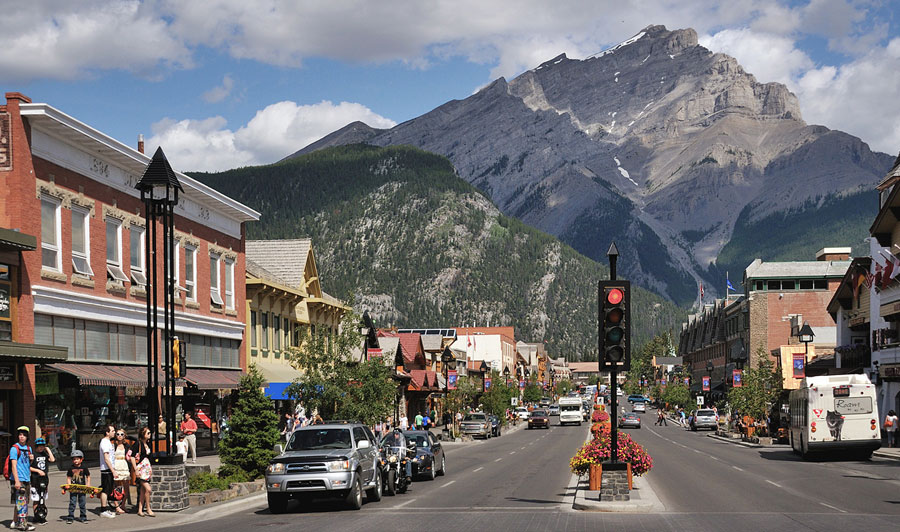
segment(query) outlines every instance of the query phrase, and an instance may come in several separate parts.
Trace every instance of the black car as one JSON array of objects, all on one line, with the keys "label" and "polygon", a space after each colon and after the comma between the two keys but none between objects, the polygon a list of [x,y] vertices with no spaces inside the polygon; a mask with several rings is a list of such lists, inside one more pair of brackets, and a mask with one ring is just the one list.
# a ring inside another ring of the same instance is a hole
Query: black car
[{"label": "black car", "polygon": [[499,417],[493,414],[489,414],[488,416],[490,420],[491,424],[491,432],[492,436],[497,437],[501,436],[501,431],[502,425]]},{"label": "black car", "polygon": [[444,451],[440,443],[430,431],[422,430],[404,431],[406,438],[415,443],[416,449],[416,454],[412,464],[412,469],[414,477],[421,477],[432,481],[436,475],[445,475],[446,461]]}]

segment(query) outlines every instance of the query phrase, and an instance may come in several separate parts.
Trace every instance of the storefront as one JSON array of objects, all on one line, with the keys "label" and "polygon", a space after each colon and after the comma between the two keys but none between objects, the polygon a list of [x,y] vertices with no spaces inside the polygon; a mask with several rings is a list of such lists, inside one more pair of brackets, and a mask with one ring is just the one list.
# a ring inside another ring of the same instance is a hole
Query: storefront
[{"label": "storefront", "polygon": [[184,377],[188,384],[183,389],[183,399],[178,401],[179,405],[176,415],[176,419],[183,419],[183,412],[191,412],[198,427],[197,434],[197,447],[199,452],[216,450],[221,436],[221,428],[224,421],[231,416],[232,392],[239,387],[240,379],[243,374],[241,370],[189,369]]}]

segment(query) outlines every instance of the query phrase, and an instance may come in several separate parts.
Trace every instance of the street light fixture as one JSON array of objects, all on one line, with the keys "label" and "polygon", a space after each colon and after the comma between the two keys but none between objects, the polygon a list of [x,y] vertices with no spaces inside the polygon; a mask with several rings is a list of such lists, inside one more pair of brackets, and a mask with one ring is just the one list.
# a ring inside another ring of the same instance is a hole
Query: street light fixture
[{"label": "street light fixture", "polygon": [[[445,392],[444,396],[446,401],[449,394],[449,366],[451,362],[455,360],[455,358],[450,349],[448,345],[444,350],[441,356],[442,369],[445,379]],[[444,407],[446,408],[447,404],[445,403]],[[445,420],[446,418],[446,412],[445,414]],[[446,428],[446,422],[445,424],[445,430]]]},{"label": "street light fixture", "polygon": [[482,393],[486,392],[485,391],[485,378],[486,373],[489,369],[489,367],[483,359],[480,366],[480,368],[482,375]]},{"label": "street light fixture", "polygon": [[712,391],[713,387],[712,380],[712,373],[714,369],[714,365],[711,361],[707,361],[706,368],[710,383],[709,385],[710,391],[710,397],[712,397]]},{"label": "street light fixture", "polygon": [[509,378],[510,372],[509,367],[505,367],[503,371],[503,373],[506,383],[507,387],[509,384]]},{"label": "street light fixture", "polygon": [[800,342],[804,343],[805,347],[804,360],[804,371],[806,367],[806,358],[808,354],[808,344],[813,341],[815,335],[807,320],[805,321],[802,327],[798,333],[798,337]]}]

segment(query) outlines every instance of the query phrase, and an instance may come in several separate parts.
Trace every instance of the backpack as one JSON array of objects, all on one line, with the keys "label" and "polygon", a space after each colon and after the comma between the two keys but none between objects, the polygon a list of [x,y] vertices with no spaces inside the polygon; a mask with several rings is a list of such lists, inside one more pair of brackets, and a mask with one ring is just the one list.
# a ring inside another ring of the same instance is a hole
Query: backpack
[{"label": "backpack", "polygon": [[[3,473],[5,480],[11,480],[11,474],[10,469],[11,461],[10,456],[12,448],[11,447],[4,463]],[[27,450],[29,454],[34,454],[30,446],[27,446]],[[18,447],[20,454],[23,450],[20,448],[18,442],[12,447]]]}]

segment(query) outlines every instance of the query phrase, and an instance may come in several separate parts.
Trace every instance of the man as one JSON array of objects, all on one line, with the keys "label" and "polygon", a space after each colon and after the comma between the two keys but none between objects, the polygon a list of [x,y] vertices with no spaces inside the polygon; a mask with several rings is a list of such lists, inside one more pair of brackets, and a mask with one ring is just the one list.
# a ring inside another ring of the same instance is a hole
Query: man
[{"label": "man", "polygon": [[[405,473],[408,479],[412,479],[412,467],[410,458],[409,443],[404,434],[400,430],[396,429],[387,435],[382,443],[382,447],[396,447],[407,450],[406,451],[407,458],[405,466]],[[412,453],[413,457],[415,453],[414,450]]]},{"label": "man", "polygon": [[190,412],[184,412],[184,420],[181,424],[181,432],[185,435],[185,440],[191,452],[192,463],[196,463],[196,437],[197,425],[195,421],[193,420]]},{"label": "man", "polygon": [[114,486],[114,468],[115,446],[112,442],[116,428],[112,425],[107,425],[104,437],[100,442],[99,447],[100,468],[101,480],[100,507],[102,511],[101,516],[107,518],[115,518],[116,514],[110,504]]},{"label": "man", "polygon": [[414,421],[414,427],[417,429],[421,429],[423,425],[423,421],[424,419],[421,412],[420,412],[415,416]]},{"label": "man", "polygon": [[34,457],[33,452],[28,443],[30,429],[26,426],[20,426],[17,430],[17,442],[11,448],[9,454],[9,467],[11,484],[11,501],[14,505],[14,516],[10,528],[30,531],[36,528],[27,522],[27,518],[30,495],[31,461]]}]

